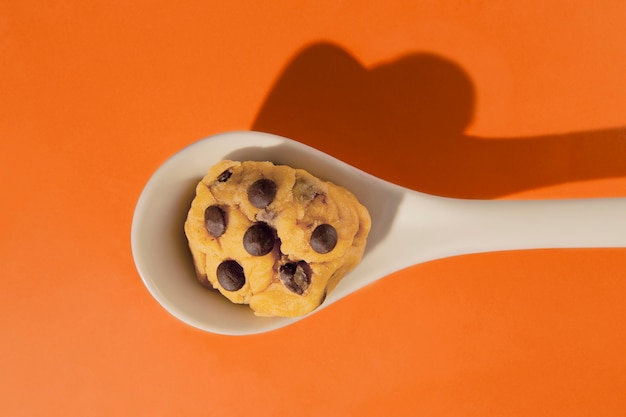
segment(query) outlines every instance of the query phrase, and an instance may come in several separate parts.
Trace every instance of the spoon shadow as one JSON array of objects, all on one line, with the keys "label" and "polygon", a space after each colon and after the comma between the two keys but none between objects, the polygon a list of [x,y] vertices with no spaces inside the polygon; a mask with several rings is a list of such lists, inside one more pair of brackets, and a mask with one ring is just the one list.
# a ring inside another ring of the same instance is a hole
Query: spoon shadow
[{"label": "spoon shadow", "polygon": [[303,49],[286,67],[267,96],[251,128],[296,139],[387,181],[430,194],[461,198],[490,199],[526,190],[576,181],[626,176],[626,127],[619,128],[527,137],[476,137],[465,133],[475,113],[475,92],[473,82],[462,68],[448,59],[433,54],[415,53],[367,69],[344,49],[330,43],[317,43]]}]

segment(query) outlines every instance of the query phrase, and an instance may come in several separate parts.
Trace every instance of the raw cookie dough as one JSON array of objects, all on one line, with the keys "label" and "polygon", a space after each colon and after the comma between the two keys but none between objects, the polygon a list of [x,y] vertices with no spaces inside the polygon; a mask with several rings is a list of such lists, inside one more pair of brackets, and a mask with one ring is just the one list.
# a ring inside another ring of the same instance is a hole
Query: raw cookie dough
[{"label": "raw cookie dough", "polygon": [[243,162],[224,160],[212,167],[198,185],[185,225],[185,229],[199,281],[209,288],[214,288],[234,303],[249,304],[256,315],[292,317],[304,315],[318,307],[344,276],[361,261],[370,227],[370,217],[365,207],[360,204],[351,192],[334,184],[320,180],[303,170],[266,162]]}]

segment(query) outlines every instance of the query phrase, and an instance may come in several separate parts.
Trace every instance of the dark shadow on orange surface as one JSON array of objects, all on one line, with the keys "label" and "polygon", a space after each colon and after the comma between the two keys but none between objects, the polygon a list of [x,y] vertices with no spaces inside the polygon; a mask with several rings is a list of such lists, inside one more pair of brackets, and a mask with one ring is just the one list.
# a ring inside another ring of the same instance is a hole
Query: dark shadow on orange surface
[{"label": "dark shadow on orange surface", "polygon": [[360,62],[339,46],[327,43],[317,43],[302,50],[288,65],[268,95],[251,129],[282,135],[317,148],[376,176],[416,190],[437,195],[467,198],[495,198],[516,192],[574,181],[626,176],[626,128],[518,138],[485,138],[469,136],[465,132],[475,112],[475,93],[472,81],[461,67],[446,58],[426,53],[408,54],[396,60],[367,69]]}]

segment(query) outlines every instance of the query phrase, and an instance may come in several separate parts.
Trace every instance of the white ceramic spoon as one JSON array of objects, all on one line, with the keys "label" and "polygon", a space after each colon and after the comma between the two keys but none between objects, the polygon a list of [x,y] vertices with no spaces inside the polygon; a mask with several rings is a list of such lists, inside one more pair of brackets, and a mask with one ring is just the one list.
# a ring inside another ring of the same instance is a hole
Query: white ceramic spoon
[{"label": "white ceramic spoon", "polygon": [[368,209],[372,218],[372,227],[362,262],[342,280],[317,311],[361,288],[396,271],[422,262],[465,254],[518,249],[553,248],[626,247],[626,198],[525,201],[497,200],[466,200],[438,197],[410,190],[376,178],[306,145],[278,136],[255,132],[246,131],[220,134],[192,144],[169,159],[154,173],[141,194],[134,214],[131,235],[132,250],[137,268],[148,290],[167,311],[187,324],[209,332],[231,335],[243,335],[265,332],[291,324],[300,319],[256,317],[248,307],[231,303],[218,293],[207,290],[198,285],[183,230],[183,224],[198,181],[205,175],[209,167],[222,159],[245,160],[267,160],[305,169],[315,175],[351,190]]}]

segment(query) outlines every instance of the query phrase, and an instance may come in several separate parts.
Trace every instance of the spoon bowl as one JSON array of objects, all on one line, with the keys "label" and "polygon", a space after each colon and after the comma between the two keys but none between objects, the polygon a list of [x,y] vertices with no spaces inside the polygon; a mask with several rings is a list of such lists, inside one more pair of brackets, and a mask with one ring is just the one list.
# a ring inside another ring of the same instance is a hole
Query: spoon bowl
[{"label": "spoon bowl", "polygon": [[284,327],[308,316],[293,318],[275,318],[257,317],[247,306],[233,304],[216,291],[207,290],[197,282],[183,227],[197,184],[211,166],[223,159],[267,161],[304,169],[319,178],[330,181],[351,191],[370,212],[372,225],[362,262],[343,279],[314,313],[367,285],[396,271],[426,261],[464,254],[517,249],[591,247],[626,247],[626,198],[581,199],[529,201],[491,200],[465,200],[434,196],[407,189],[370,175],[318,150],[284,137],[258,132],[242,131],[218,134],[192,144],[172,156],[153,174],[141,193],[134,212],[131,233],[131,246],[137,270],[151,295],[172,315],[189,325],[208,332],[229,335],[243,335],[260,333]]}]

